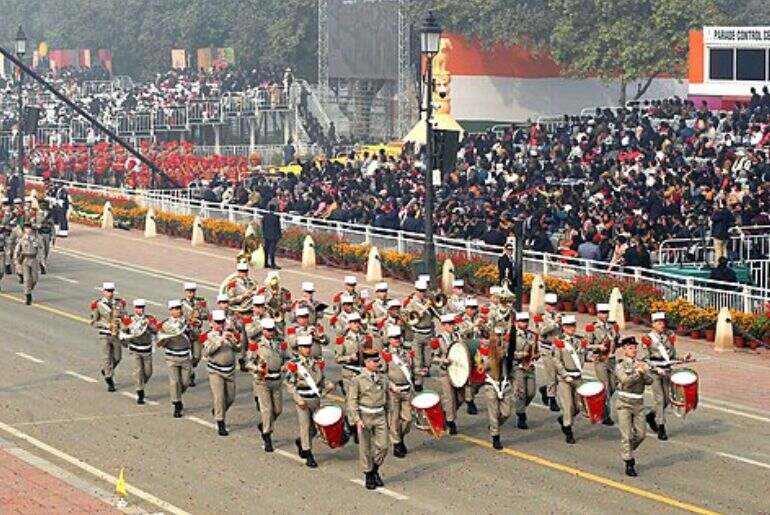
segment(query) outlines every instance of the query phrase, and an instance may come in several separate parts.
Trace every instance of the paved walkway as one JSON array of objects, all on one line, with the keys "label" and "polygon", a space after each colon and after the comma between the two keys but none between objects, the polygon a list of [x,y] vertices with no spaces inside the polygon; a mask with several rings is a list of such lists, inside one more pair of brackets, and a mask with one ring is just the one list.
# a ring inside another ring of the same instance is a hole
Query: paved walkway
[{"label": "paved walkway", "polygon": [[[141,232],[114,230],[109,232],[80,225],[72,225],[70,238],[58,242],[59,248],[148,268],[212,284],[219,285],[225,276],[234,271],[236,250],[207,245],[191,247],[189,241],[159,236],[153,239],[145,239]],[[711,343],[679,336],[677,344],[680,352],[692,352],[698,361],[690,366],[700,374],[700,394],[712,401],[770,413],[770,373],[770,351],[716,353]],[[297,261],[279,259],[282,283],[294,293],[300,292],[301,281],[315,281],[318,299],[328,299],[342,287],[341,280],[346,271],[327,267],[318,267],[313,270],[302,269]],[[388,280],[393,294],[403,297],[411,291],[411,285],[402,281]],[[625,333],[640,336],[650,328],[628,323]],[[591,320],[587,315],[578,314],[579,329]],[[261,270],[253,274],[256,280],[263,281],[267,271]],[[365,274],[357,273],[362,288],[374,286],[363,282]],[[208,298],[213,296],[210,290],[205,293]]]}]

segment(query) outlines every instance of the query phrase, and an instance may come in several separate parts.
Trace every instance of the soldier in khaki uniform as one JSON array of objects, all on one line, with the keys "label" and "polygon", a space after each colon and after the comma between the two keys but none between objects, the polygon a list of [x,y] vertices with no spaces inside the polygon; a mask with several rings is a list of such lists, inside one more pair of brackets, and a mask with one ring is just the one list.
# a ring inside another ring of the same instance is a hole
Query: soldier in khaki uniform
[{"label": "soldier in khaki uniform", "polygon": [[342,294],[339,304],[341,307],[339,313],[336,314],[330,317],[330,324],[335,333],[336,336],[345,335],[348,330],[350,317],[355,314],[359,316],[359,320],[363,322],[361,318],[361,313],[355,309],[355,298],[348,294]]},{"label": "soldier in khaki uniform", "polygon": [[312,356],[313,338],[308,335],[300,335],[297,339],[298,355],[287,363],[286,383],[289,393],[295,403],[298,419],[299,437],[294,440],[300,457],[306,460],[306,466],[314,469],[318,466],[312,453],[312,438],[317,432],[313,419],[314,414],[321,408],[321,399],[333,391],[335,387],[333,383],[324,377],[325,362],[321,356]]},{"label": "soldier in khaki uniform", "polygon": [[324,309],[326,305],[319,302],[313,298],[315,291],[315,287],[313,282],[306,282],[301,283],[302,292],[302,296],[296,301],[293,306],[295,310],[300,307],[306,307],[308,310],[309,324],[315,326],[319,321],[318,313]]},{"label": "soldier in khaki uniform", "polygon": [[425,377],[430,376],[431,350],[430,343],[434,334],[433,310],[427,297],[428,281],[418,279],[414,284],[415,292],[404,300],[403,307],[406,311],[416,313],[419,319],[411,328],[413,334],[412,345],[416,355],[416,366],[418,370],[414,380],[416,392],[422,391],[424,378],[422,371],[425,370]]},{"label": "soldier in khaki uniform", "polygon": [[412,416],[411,400],[414,394],[413,380],[415,373],[414,359],[415,353],[404,346],[402,330],[398,325],[392,325],[387,328],[386,335],[388,346],[382,353],[384,363],[383,372],[387,375],[389,387],[388,392],[388,422],[391,441],[393,442],[393,456],[400,458],[405,457],[408,451],[404,442],[404,438],[411,428]]},{"label": "soldier in khaki uniform", "polygon": [[295,309],[294,315],[295,320],[294,324],[288,327],[286,331],[286,338],[293,356],[298,353],[297,339],[301,336],[307,335],[311,336],[313,344],[311,355],[315,357],[322,356],[323,347],[327,346],[329,342],[327,337],[324,333],[323,326],[319,324],[315,325],[310,325],[310,309],[306,306],[300,306]]},{"label": "soldier in khaki uniform", "polygon": [[495,334],[495,342],[484,340],[479,347],[479,354],[485,377],[485,382],[481,387],[480,392],[486,402],[490,435],[494,449],[499,450],[503,448],[500,438],[500,428],[511,415],[513,404],[510,381],[505,375],[504,368],[504,362],[507,351],[507,343],[502,340],[502,334]]},{"label": "soldier in khaki uniform", "polygon": [[558,421],[565,436],[565,441],[569,444],[575,443],[572,427],[574,418],[580,411],[580,402],[578,397],[577,390],[581,383],[587,345],[587,340],[576,337],[576,320],[574,315],[564,315],[562,319],[562,336],[554,340],[553,357],[557,373],[558,381],[557,392],[563,415],[558,417]]},{"label": "soldier in khaki uniform", "polygon": [[401,313],[401,302],[397,299],[390,299],[387,304],[387,313],[385,317],[378,320],[375,327],[378,333],[379,340],[384,348],[387,344],[387,332],[390,327],[397,327],[401,329],[402,340],[410,342],[408,346],[411,350],[411,340],[413,339],[413,333],[410,326],[406,323]]},{"label": "soldier in khaki uniform", "polygon": [[181,300],[175,299],[167,302],[169,317],[162,322],[159,331],[156,346],[164,349],[166,362],[169,369],[169,383],[170,397],[174,408],[173,413],[174,418],[181,418],[183,413],[183,406],[182,397],[189,386],[192,367],[191,343],[188,338],[186,321],[182,314]]},{"label": "soldier in khaki uniform", "polygon": [[516,327],[516,343],[514,354],[515,367],[513,371],[515,403],[515,407],[517,418],[517,428],[522,429],[528,429],[526,409],[534,398],[536,389],[535,362],[540,356],[537,334],[529,330],[529,313],[525,311],[515,313]]},{"label": "soldier in khaki uniform", "polygon": [[451,382],[447,370],[452,361],[448,357],[449,348],[453,345],[458,344],[464,345],[454,328],[455,320],[455,314],[442,314],[440,318],[440,330],[437,338],[432,340],[431,345],[433,352],[432,363],[439,368],[438,378],[440,386],[440,394],[442,406],[445,414],[447,427],[451,435],[457,434],[457,427],[455,422],[457,410],[464,400],[464,388],[455,388]]},{"label": "soldier in khaki uniform", "polygon": [[387,455],[388,445],[388,428],[386,412],[389,383],[387,376],[379,372],[380,366],[380,354],[372,343],[366,343],[362,349],[364,364],[364,370],[351,381],[347,397],[348,412],[351,416],[360,440],[359,451],[359,460],[360,468],[365,472],[365,487],[370,490],[384,485],[379,473],[379,469]]},{"label": "soldier in khaki uniform", "polygon": [[49,208],[49,204],[47,200],[43,199],[39,202],[39,208],[36,213],[33,220],[33,228],[40,242],[40,250],[38,258],[40,265],[40,271],[44,276],[46,273],[46,268],[51,245],[54,234],[54,228],[52,212]]},{"label": "soldier in khaki uniform", "polygon": [[357,280],[355,276],[349,275],[344,277],[344,290],[335,294],[332,299],[332,303],[334,307],[334,313],[338,315],[342,312],[343,306],[343,297],[348,296],[353,299],[352,304],[356,304],[357,308],[360,303],[360,298],[359,293],[356,289],[357,284]]},{"label": "soldier in khaki uniform", "polygon": [[[349,315],[348,330],[344,336],[340,335],[336,336],[335,357],[335,361],[342,366],[342,378],[340,382],[341,391],[346,395],[349,390],[351,381],[361,372],[363,364],[362,357],[362,345],[373,338],[369,335],[365,335],[361,329],[361,324],[360,315],[354,313]],[[358,443],[358,434],[352,429],[354,426],[354,419],[352,413],[347,412],[346,417],[348,433],[353,435],[355,442]]]},{"label": "soldier in khaki uniform", "polygon": [[193,370],[191,375],[190,386],[195,387],[195,369],[200,361],[202,356],[202,345],[199,338],[202,333],[206,332],[209,315],[207,303],[205,299],[196,295],[197,289],[197,284],[193,282],[185,282],[183,286],[184,290],[184,294],[181,300],[182,304],[182,313],[187,322],[188,330],[188,337],[192,346],[192,366]]},{"label": "soldier in khaki uniform", "polygon": [[203,344],[202,355],[207,361],[207,367],[209,374],[209,384],[212,392],[213,406],[212,413],[217,423],[219,436],[228,436],[225,420],[226,413],[234,401],[236,393],[235,373],[236,363],[236,356],[240,349],[241,344],[239,335],[226,330],[226,313],[221,310],[213,310],[212,315],[213,329],[200,335]]},{"label": "soldier in khaki uniform", "polygon": [[[468,297],[465,301],[464,315],[459,323],[456,327],[456,330],[469,349],[471,348],[470,343],[473,340],[478,340],[488,337],[485,320],[479,313],[479,307],[478,300],[473,297]],[[477,384],[473,384],[469,382],[464,391],[464,400],[466,404],[466,410],[469,415],[476,415],[478,412],[474,399],[481,386]],[[471,362],[471,366],[484,366],[480,364],[481,358],[477,355],[470,355]]]},{"label": "soldier in khaki uniform", "polygon": [[[664,441],[668,439],[665,427],[665,410],[668,406],[670,401],[671,381],[671,373],[672,363],[677,359],[677,353],[675,345],[676,337],[674,333],[666,328],[665,312],[656,312],[651,315],[652,323],[652,330],[641,339],[645,349],[645,359],[651,367],[654,410],[647,414],[646,419],[652,431],[657,432],[658,439]],[[684,361],[692,360],[689,353],[685,356]]]},{"label": "soldier in khaki uniform", "polygon": [[134,377],[136,382],[137,404],[145,405],[145,385],[153,374],[152,351],[152,343],[157,330],[157,321],[152,317],[146,316],[146,299],[134,299],[133,304],[134,313],[130,316],[123,318],[123,325],[119,337],[123,345],[127,347],[133,358]]},{"label": "soldier in khaki uniform", "polygon": [[105,282],[102,286],[102,297],[91,303],[91,325],[97,328],[100,342],[102,346],[103,356],[103,365],[101,369],[101,373],[108,387],[108,391],[115,392],[115,387],[113,379],[114,370],[122,359],[122,348],[119,337],[121,319],[127,315],[125,308],[125,300],[114,297],[115,284],[111,282]]},{"label": "soldier in khaki uniform", "polygon": [[31,305],[32,301],[32,292],[37,284],[40,268],[38,257],[41,246],[37,236],[33,233],[32,226],[29,222],[25,222],[22,235],[16,242],[14,253],[16,259],[18,270],[22,277],[23,287],[26,305]]},{"label": "soldier in khaki uniform", "polygon": [[252,314],[240,316],[228,311],[228,318],[232,317],[233,321],[229,325],[236,324],[240,325],[240,333],[242,340],[241,350],[238,360],[241,371],[247,371],[245,361],[249,343],[253,341],[256,342],[262,337],[262,331],[261,320],[267,317],[266,302],[264,295],[258,294],[253,296],[252,301]]},{"label": "soldier in khaki uniform", "polygon": [[557,376],[555,362],[552,355],[553,349],[553,342],[561,332],[561,317],[556,308],[559,299],[555,293],[548,293],[544,296],[545,304],[545,313],[534,317],[539,337],[539,344],[542,352],[540,360],[544,369],[544,383],[539,389],[543,404],[549,407],[552,412],[559,412],[559,407],[556,401],[557,387]]},{"label": "soldier in khaki uniform", "polygon": [[376,321],[387,316],[389,299],[388,294],[389,287],[387,282],[380,282],[375,285],[375,298],[372,302],[372,316]]},{"label": "soldier in khaki uniform", "polygon": [[0,219],[0,259],[0,280],[0,292],[2,289],[2,280],[5,274],[6,268],[5,269],[4,259],[6,246],[11,245],[8,242],[10,233],[10,229]]},{"label": "soldier in khaki uniform", "polygon": [[490,335],[494,329],[502,328],[504,333],[509,331],[511,323],[511,317],[513,313],[511,306],[513,298],[512,294],[508,290],[498,286],[490,287],[491,302],[489,307],[488,328]]},{"label": "soldier in khaki uniform", "polygon": [[250,342],[246,360],[246,367],[253,375],[254,395],[261,421],[258,425],[264,444],[265,452],[273,452],[272,437],[275,422],[282,412],[283,403],[281,379],[282,368],[285,361],[289,358],[288,345],[278,337],[275,321],[271,318],[261,319],[262,335],[258,342]]},{"label": "soldier in khaki uniform", "polygon": [[619,339],[619,330],[614,322],[609,320],[610,304],[600,302],[597,306],[597,319],[594,323],[586,325],[586,330],[588,342],[588,350],[593,356],[595,375],[604,385],[606,394],[605,417],[602,423],[608,426],[614,425],[611,415],[611,399],[615,391],[616,378],[615,373],[615,358],[616,346]]},{"label": "soldier in khaki uniform", "polygon": [[237,264],[236,268],[237,276],[228,283],[226,293],[228,297],[230,309],[238,311],[241,305],[253,296],[257,289],[257,285],[249,275],[249,267],[248,263],[242,261]]},{"label": "soldier in khaki uniform", "polygon": [[637,476],[635,465],[635,451],[645,438],[646,429],[643,415],[645,386],[653,383],[653,378],[650,372],[650,366],[642,361],[637,361],[638,346],[635,337],[627,337],[622,340],[623,357],[617,365],[615,371],[618,381],[618,398],[616,402],[616,406],[618,417],[618,424],[621,434],[622,459],[625,463],[625,474],[633,477]]},{"label": "soldier in khaki uniform", "polygon": [[460,313],[464,311],[466,297],[464,291],[464,280],[460,279],[455,279],[452,283],[452,293],[448,296],[446,305],[443,312],[445,314],[449,314]]},{"label": "soldier in khaki uniform", "polygon": [[2,248],[2,262],[0,262],[0,268],[2,268],[0,275],[0,281],[4,274],[12,274],[12,255],[15,245],[12,239],[12,232],[14,227],[15,217],[10,199],[5,198],[3,202],[3,211],[0,217],[0,234],[4,234],[4,238],[0,236],[4,241],[4,245]]}]

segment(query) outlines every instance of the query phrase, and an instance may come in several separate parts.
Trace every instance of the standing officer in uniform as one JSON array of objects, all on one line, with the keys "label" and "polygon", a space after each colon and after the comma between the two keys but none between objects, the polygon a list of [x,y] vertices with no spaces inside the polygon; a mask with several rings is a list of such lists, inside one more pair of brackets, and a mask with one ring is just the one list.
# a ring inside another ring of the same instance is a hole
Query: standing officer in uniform
[{"label": "standing officer in uniform", "polygon": [[544,384],[539,389],[543,404],[549,407],[552,412],[557,412],[559,409],[556,399],[557,389],[557,376],[555,363],[552,355],[553,349],[553,342],[561,332],[561,314],[558,313],[556,307],[559,299],[555,293],[548,293],[544,296],[545,306],[545,313],[534,317],[539,336],[539,344],[542,351],[541,359],[544,369]]},{"label": "standing officer in uniform", "polygon": [[637,476],[635,465],[635,451],[645,438],[646,428],[642,414],[644,406],[644,395],[645,385],[653,384],[653,378],[650,372],[650,367],[646,362],[636,360],[638,351],[637,340],[633,337],[626,337],[620,343],[623,349],[623,359],[616,365],[615,372],[617,377],[618,395],[616,406],[618,417],[618,423],[621,435],[622,458],[625,463],[625,474],[633,477]]},{"label": "standing officer in uniform", "polygon": [[123,318],[123,326],[119,336],[123,345],[127,347],[133,357],[134,373],[136,382],[137,404],[145,405],[145,394],[144,389],[153,372],[152,353],[152,340],[157,331],[157,321],[145,314],[146,304],[145,299],[135,299],[133,303],[134,313],[129,317]]},{"label": "standing officer in uniform", "polygon": [[[361,330],[361,319],[359,313],[354,313],[348,316],[348,329],[344,336],[340,335],[336,336],[335,358],[336,362],[342,366],[340,386],[343,393],[347,394],[350,388],[350,384],[355,377],[360,373],[363,365],[362,358],[362,351],[363,345],[367,340],[371,341],[371,335],[368,340]],[[358,434],[353,431],[354,423],[353,413],[346,413],[347,429],[348,433],[353,435],[355,443],[358,443]]]},{"label": "standing officer in uniform", "polygon": [[388,282],[380,282],[375,285],[375,298],[372,302],[372,312],[373,318],[377,320],[387,316],[389,298],[388,297]]},{"label": "standing officer in uniform", "polygon": [[160,328],[156,345],[164,350],[167,365],[169,369],[169,378],[170,396],[174,409],[173,414],[174,418],[181,418],[183,409],[182,397],[189,386],[192,369],[191,343],[188,338],[186,321],[182,314],[181,300],[176,299],[168,302],[169,317],[163,321]]},{"label": "standing officer in uniform", "polygon": [[516,327],[516,346],[514,352],[514,358],[516,365],[513,371],[515,398],[515,407],[517,418],[517,428],[522,429],[528,429],[526,410],[534,397],[536,388],[535,367],[535,362],[540,356],[537,334],[528,329],[529,319],[529,313],[525,311],[515,313]]},{"label": "standing officer in uniform", "polygon": [[391,440],[393,444],[393,456],[400,458],[405,457],[408,452],[404,442],[404,437],[410,430],[412,418],[411,400],[414,394],[414,388],[413,381],[415,369],[414,364],[414,352],[406,349],[402,344],[402,329],[397,325],[390,325],[386,331],[388,346],[382,353],[384,364],[383,372],[387,375],[389,387],[388,392],[388,422]]},{"label": "standing officer in uniform", "polygon": [[315,413],[321,406],[321,399],[334,390],[335,385],[324,377],[325,362],[321,356],[311,356],[313,341],[309,335],[302,335],[297,338],[298,356],[294,357],[287,365],[286,383],[289,393],[294,401],[298,417],[299,437],[294,440],[300,457],[306,460],[306,466],[314,469],[318,466],[312,453],[312,438],[316,433],[313,417]]},{"label": "standing officer in uniform", "polygon": [[614,425],[611,415],[611,398],[615,391],[616,378],[615,373],[615,359],[616,345],[619,340],[619,331],[615,323],[609,320],[610,304],[600,302],[597,306],[597,320],[592,324],[588,324],[586,328],[588,343],[588,351],[593,354],[595,375],[604,385],[606,394],[605,417],[602,423],[608,426]]},{"label": "standing officer in uniform", "polygon": [[31,223],[28,221],[24,223],[23,234],[16,243],[14,254],[16,257],[18,269],[22,275],[26,305],[31,305],[32,301],[32,292],[37,284],[40,267],[38,260],[38,255],[40,251],[40,242],[33,232]]},{"label": "standing officer in uniform", "polygon": [[246,358],[246,367],[253,375],[254,397],[261,421],[258,425],[264,444],[264,452],[274,452],[271,437],[275,422],[282,412],[283,403],[281,379],[281,369],[288,356],[288,345],[277,337],[275,321],[271,318],[261,319],[262,335],[258,342],[250,342]]},{"label": "standing officer in uniform", "polygon": [[416,354],[416,367],[418,371],[414,380],[416,392],[422,391],[424,378],[422,370],[426,377],[430,375],[431,351],[430,344],[434,334],[433,312],[426,294],[428,287],[428,281],[418,279],[414,284],[415,292],[403,301],[403,307],[408,312],[415,313],[420,317],[411,329],[413,334],[412,344]]},{"label": "standing officer in uniform", "polygon": [[433,350],[432,363],[439,368],[439,381],[441,389],[441,402],[446,418],[446,423],[451,435],[457,434],[457,427],[455,422],[457,410],[464,400],[464,388],[455,388],[451,382],[448,373],[448,368],[452,361],[448,357],[449,348],[456,344],[462,344],[459,335],[454,331],[455,315],[451,314],[442,314],[440,318],[440,330],[437,338],[432,339],[431,346]]},{"label": "standing officer in uniform", "polygon": [[184,290],[184,295],[181,300],[182,306],[182,312],[187,322],[188,330],[188,337],[192,346],[192,370],[190,384],[191,388],[195,386],[195,369],[200,361],[202,356],[202,345],[199,339],[200,335],[206,331],[204,323],[208,321],[209,313],[206,300],[196,295],[197,289],[197,284],[193,282],[185,282],[183,286]]},{"label": "standing officer in uniform", "polygon": [[554,341],[553,357],[556,369],[558,380],[557,392],[564,416],[558,416],[558,421],[565,436],[565,441],[569,444],[575,443],[572,427],[574,416],[580,412],[580,405],[577,390],[581,382],[587,344],[587,340],[576,337],[576,319],[574,315],[564,315],[562,319],[562,325],[563,335]]},{"label": "standing officer in uniform", "polygon": [[495,342],[486,340],[481,343],[479,349],[479,354],[484,371],[485,381],[480,390],[486,401],[489,426],[488,426],[494,449],[499,450],[503,448],[500,439],[500,428],[510,416],[512,411],[512,403],[510,383],[504,372],[504,363],[507,350],[507,342],[502,341],[502,331],[495,335]]},{"label": "standing officer in uniform", "polygon": [[379,372],[380,366],[380,354],[371,342],[367,342],[362,348],[364,364],[364,370],[351,381],[347,397],[348,412],[351,416],[360,440],[359,451],[359,463],[365,474],[365,487],[371,490],[384,485],[379,474],[379,468],[382,464],[387,454],[388,446],[388,430],[386,413],[387,395],[389,384],[388,377]]},{"label": "standing officer in uniform", "polygon": [[228,436],[225,420],[226,413],[234,401],[236,393],[235,372],[236,356],[240,349],[240,336],[225,329],[226,315],[223,310],[213,310],[212,315],[213,329],[199,336],[203,343],[202,354],[206,359],[209,376],[209,380],[213,401],[212,413],[217,423],[219,436]]},{"label": "standing officer in uniform", "polygon": [[110,392],[115,392],[115,387],[113,379],[114,370],[120,362],[122,354],[121,344],[119,339],[120,323],[122,318],[126,316],[124,299],[114,298],[115,284],[111,282],[105,282],[102,286],[103,293],[101,298],[91,303],[91,319],[90,324],[98,329],[99,339],[102,346],[104,359],[101,374],[104,378]]}]

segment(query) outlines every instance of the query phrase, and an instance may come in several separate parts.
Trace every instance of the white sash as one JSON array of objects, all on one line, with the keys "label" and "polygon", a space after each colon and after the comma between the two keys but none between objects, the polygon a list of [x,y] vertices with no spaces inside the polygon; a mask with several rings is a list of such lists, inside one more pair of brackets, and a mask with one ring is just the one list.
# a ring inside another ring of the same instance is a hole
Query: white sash
[{"label": "white sash", "polygon": [[305,382],[312,393],[320,398],[321,396],[320,392],[316,383],[304,365],[300,361],[297,364],[297,375]]},{"label": "white sash", "polygon": [[486,383],[492,386],[499,400],[503,399],[504,394],[510,385],[508,378],[503,378],[499,383],[490,377],[488,373],[485,373],[485,383]]},{"label": "white sash", "polygon": [[661,355],[667,364],[670,364],[670,356],[663,342],[662,335],[656,335],[656,341],[658,350]]},{"label": "white sash", "polygon": [[579,372],[582,374],[582,365],[580,361],[575,348],[571,344],[569,340],[565,340],[565,346],[566,350],[570,353],[571,357]]},{"label": "white sash", "polygon": [[412,380],[409,370],[406,364],[396,353],[392,354],[393,362],[400,370],[406,378],[410,386],[414,386]]}]

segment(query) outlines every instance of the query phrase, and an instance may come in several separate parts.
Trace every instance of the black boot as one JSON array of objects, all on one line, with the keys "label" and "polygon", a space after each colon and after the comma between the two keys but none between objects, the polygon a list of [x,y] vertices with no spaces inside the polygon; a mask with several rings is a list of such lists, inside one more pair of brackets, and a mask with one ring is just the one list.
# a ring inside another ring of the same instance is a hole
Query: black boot
[{"label": "black boot", "polygon": [[19,283],[19,284],[23,284],[24,280],[23,282],[23,275],[18,275]]},{"label": "black boot", "polygon": [[545,406],[549,406],[548,398],[547,394],[547,390],[546,386],[542,386],[538,389],[542,397],[541,398],[542,402]]},{"label": "black boot", "polygon": [[609,416],[606,416],[602,422],[603,425],[608,426],[614,426],[614,422],[612,418],[608,415]]},{"label": "black boot", "polygon": [[6,265],[5,268],[5,274],[12,274],[12,270],[10,265]]},{"label": "black boot", "polygon": [[310,468],[317,468],[318,466],[317,462],[316,462],[312,453],[313,452],[309,450],[305,452],[306,466]]},{"label": "black boot", "polygon": [[658,435],[658,439],[664,441],[668,440],[668,438],[664,424],[660,424],[659,426],[658,424],[658,432],[657,430]]},{"label": "black boot", "polygon": [[145,404],[145,394],[144,390],[137,390],[137,404],[141,405]]},{"label": "black boot", "polygon": [[240,370],[244,372],[248,371],[247,370],[245,363],[245,359],[243,358],[239,358],[238,361]]},{"label": "black boot", "polygon": [[379,468],[378,464],[373,466],[372,474],[375,484],[378,487],[382,487],[385,485],[384,484],[379,474]]},{"label": "black boot", "polygon": [[112,378],[110,377],[105,377],[105,381],[108,387],[108,391],[111,392],[115,392],[116,390],[114,382]]},{"label": "black boot", "polygon": [[405,455],[409,454],[408,453],[408,450],[404,442],[402,441],[400,444],[402,453]]},{"label": "black boot", "polygon": [[467,413],[470,415],[476,415],[478,412],[477,408],[474,401],[472,400],[471,400],[467,402]]},{"label": "black boot", "polygon": [[525,429],[529,429],[527,423],[527,417],[525,413],[521,413],[523,414],[517,414],[517,428],[527,430]]},{"label": "black boot", "polygon": [[553,397],[549,397],[549,407],[550,411],[554,412],[558,412],[561,410],[560,409],[555,398]]},{"label": "black boot", "polygon": [[41,264],[40,266],[40,270],[42,275],[46,275],[47,273],[45,265]]},{"label": "black boot", "polygon": [[625,460],[625,473],[626,475],[631,477],[635,477],[638,475],[635,468],[635,459],[631,459],[629,460]]},{"label": "black boot", "polygon": [[270,453],[274,451],[272,443],[271,434],[272,433],[263,433],[262,437],[263,439],[265,452],[266,452]]},{"label": "black boot", "polygon": [[403,458],[406,456],[405,455],[402,451],[400,442],[393,445],[393,453],[394,457],[399,458]]},{"label": "black boot", "polygon": [[651,411],[652,412],[648,412],[646,416],[646,420],[652,432],[658,432],[658,426],[655,419],[655,413]]},{"label": "black boot", "polygon": [[414,386],[416,392],[422,392],[423,390],[423,385],[421,384],[417,385]]},{"label": "black boot", "polygon": [[196,385],[195,380],[196,376],[194,371],[192,372],[191,373],[190,378],[189,387],[195,387]]},{"label": "black boot", "polygon": [[218,435],[221,436],[228,436],[229,434],[226,428],[225,421],[223,420],[221,421],[217,421],[218,431]]},{"label": "black boot", "polygon": [[560,425],[561,431],[565,434],[566,434],[565,430],[565,426],[563,424],[563,416],[558,416],[557,419],[558,424]]},{"label": "black boot", "polygon": [[32,301],[32,295],[29,293],[25,295],[25,304],[27,305],[31,305]]},{"label": "black boot", "polygon": [[450,435],[454,435],[457,434],[457,427],[454,421],[448,421],[446,424]]},{"label": "black boot", "polygon": [[564,427],[564,433],[566,437],[565,439],[566,443],[571,444],[576,444],[571,425],[570,427]]},{"label": "black boot", "polygon": [[357,428],[352,426],[346,421],[345,422],[345,428],[344,432],[347,433],[348,437],[352,436],[354,442],[357,446],[359,443],[359,439],[358,435]]},{"label": "black boot", "polygon": [[366,472],[365,475],[365,488],[369,490],[372,490],[376,489],[376,484],[373,476],[373,472]]},{"label": "black boot", "polygon": [[182,403],[180,402],[174,402],[173,405],[174,408],[173,413],[173,417],[176,418],[181,418],[182,416]]},{"label": "black boot", "polygon": [[500,440],[500,436],[499,435],[495,435],[493,436],[492,437],[492,444],[494,449],[498,450],[502,450],[504,448],[503,447]]},{"label": "black boot", "polygon": [[298,450],[298,454],[300,458],[306,459],[306,452],[310,452],[302,450],[301,441],[300,437],[295,439],[295,444]]}]

